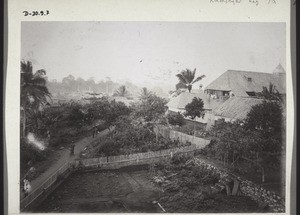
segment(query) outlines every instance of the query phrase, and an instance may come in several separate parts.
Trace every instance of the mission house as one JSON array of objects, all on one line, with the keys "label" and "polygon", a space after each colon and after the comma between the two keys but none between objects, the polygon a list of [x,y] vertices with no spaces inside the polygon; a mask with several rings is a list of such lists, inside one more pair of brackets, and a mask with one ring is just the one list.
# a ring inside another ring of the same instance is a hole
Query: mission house
[{"label": "mission house", "polygon": [[[259,104],[264,100],[257,97],[256,94],[262,92],[263,87],[267,87],[272,84],[282,97],[285,97],[286,91],[286,73],[282,66],[279,64],[272,73],[265,73],[248,71],[232,70],[228,70],[208,85],[204,90],[192,90],[191,93],[185,92],[176,97],[171,99],[167,105],[169,113],[176,113],[178,112],[183,113],[185,110],[185,105],[191,102],[194,97],[201,98],[204,103],[204,110],[205,114],[204,118],[196,118],[195,121],[208,129],[217,121],[221,119],[227,121],[241,120],[245,119],[252,106]],[[193,121],[187,118],[186,118],[187,121]]]}]

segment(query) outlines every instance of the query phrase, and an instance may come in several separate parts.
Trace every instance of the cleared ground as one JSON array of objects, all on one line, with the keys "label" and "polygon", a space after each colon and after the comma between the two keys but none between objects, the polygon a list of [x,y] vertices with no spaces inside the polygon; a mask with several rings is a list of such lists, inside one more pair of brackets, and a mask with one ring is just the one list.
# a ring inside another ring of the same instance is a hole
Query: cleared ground
[{"label": "cleared ground", "polygon": [[159,196],[160,189],[150,180],[150,176],[147,171],[116,172],[91,172],[87,173],[73,174],[44,201],[37,210],[36,212],[116,212],[161,212],[158,206],[153,204],[152,201],[157,200]]},{"label": "cleared ground", "polygon": [[179,193],[184,192],[192,192],[191,190],[181,191],[176,195],[162,191],[160,187],[153,182],[153,173],[147,170],[138,170],[126,169],[122,171],[103,172],[74,173],[62,184],[39,206],[35,212],[42,212],[95,213],[113,212],[117,213],[134,212],[138,213],[142,212],[157,213],[163,212],[158,205],[153,203],[153,201],[159,201],[164,208],[169,212],[263,212],[255,202],[246,197],[228,196],[221,194],[212,195],[209,199],[204,199],[199,196],[199,199],[187,198]]}]

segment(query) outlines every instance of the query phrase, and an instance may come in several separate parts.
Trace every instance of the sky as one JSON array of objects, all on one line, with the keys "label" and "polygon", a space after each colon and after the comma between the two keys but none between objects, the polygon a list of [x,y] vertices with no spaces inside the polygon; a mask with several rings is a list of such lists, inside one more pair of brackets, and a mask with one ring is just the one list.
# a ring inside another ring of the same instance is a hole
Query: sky
[{"label": "sky", "polygon": [[225,23],[203,22],[42,22],[22,22],[21,37],[21,60],[32,60],[35,70],[42,68],[46,70],[49,80],[55,79],[59,81],[71,74],[76,78],[81,77],[86,80],[93,77],[96,82],[110,77],[113,81],[122,82],[128,80],[140,86],[159,86],[165,89],[174,88],[179,79],[174,75],[187,68],[196,70],[196,76],[205,75],[204,79],[196,84],[195,89],[201,84],[205,87],[227,70],[231,69],[271,73],[279,63],[286,69],[285,52],[286,48],[285,23]]}]

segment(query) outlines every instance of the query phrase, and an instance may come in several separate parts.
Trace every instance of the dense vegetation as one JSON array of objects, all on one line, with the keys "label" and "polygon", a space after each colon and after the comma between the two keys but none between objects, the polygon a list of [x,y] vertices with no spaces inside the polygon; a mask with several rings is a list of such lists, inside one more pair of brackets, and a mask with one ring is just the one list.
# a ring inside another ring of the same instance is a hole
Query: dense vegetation
[{"label": "dense vegetation", "polygon": [[31,167],[34,163],[49,159],[49,155],[52,150],[56,148],[56,150],[61,147],[66,147],[74,141],[85,136],[92,136],[93,129],[95,128],[100,131],[112,126],[120,116],[128,115],[130,113],[130,109],[123,102],[110,101],[106,98],[103,98],[88,104],[82,104],[74,102],[62,104],[58,107],[45,107],[39,111],[28,115],[27,120],[27,132],[33,134],[36,140],[44,145],[44,150],[40,150],[35,144],[29,144],[28,138],[21,138],[21,169],[26,169]]},{"label": "dense vegetation", "polygon": [[213,192],[210,186],[218,182],[220,178],[220,176],[212,170],[195,164],[193,157],[175,154],[171,160],[162,161],[154,165],[151,169],[155,176],[153,179],[160,187],[162,191],[159,201],[162,206],[170,213],[184,213],[188,212],[192,213],[219,212],[262,212],[264,209],[260,209],[256,203],[246,197],[240,196],[228,196],[222,193],[218,194]]},{"label": "dense vegetation", "polygon": [[182,143],[178,141],[172,141],[156,135],[153,131],[152,126],[148,125],[137,125],[135,124],[127,118],[120,120],[117,124],[115,129],[110,137],[108,137],[101,141],[101,146],[96,156],[108,156],[126,154],[151,151],[156,151],[171,148],[185,146],[190,145],[190,143]]},{"label": "dense vegetation", "polygon": [[107,156],[125,154],[141,152],[154,151],[165,149],[173,147],[177,147],[189,144],[190,143],[183,144],[178,141],[173,141],[165,139],[160,136],[154,132],[154,127],[159,124],[166,123],[166,119],[164,115],[166,110],[165,108],[166,100],[157,96],[154,94],[145,90],[144,90],[142,95],[140,97],[140,101],[130,107],[131,112],[130,115],[123,116],[118,118],[114,123],[115,129],[107,139],[101,141],[101,146],[96,156]]},{"label": "dense vegetation", "polygon": [[223,161],[224,164],[233,166],[237,166],[242,161],[247,161],[252,165],[252,169],[258,169],[261,175],[262,182],[265,182],[265,171],[269,168],[277,168],[281,166],[285,151],[285,123],[284,121],[282,104],[280,102],[271,100],[273,101],[266,101],[253,107],[251,111],[249,112],[245,121],[241,122],[237,121],[233,122],[219,122],[211,130],[210,134],[213,138],[211,144],[206,147],[204,151],[206,153],[210,156]]}]

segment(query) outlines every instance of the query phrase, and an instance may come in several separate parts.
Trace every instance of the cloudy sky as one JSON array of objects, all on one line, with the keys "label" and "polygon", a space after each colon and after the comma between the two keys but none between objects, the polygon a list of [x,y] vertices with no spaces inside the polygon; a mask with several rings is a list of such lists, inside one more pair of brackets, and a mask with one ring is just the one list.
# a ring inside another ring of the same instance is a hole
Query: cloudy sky
[{"label": "cloudy sky", "polygon": [[217,23],[155,22],[22,22],[21,59],[33,61],[35,69],[44,68],[50,80],[55,78],[59,81],[71,73],[75,78],[80,77],[86,79],[93,77],[97,81],[109,77],[114,81],[128,80],[140,85],[158,85],[166,87],[173,86],[177,81],[175,74],[186,68],[196,69],[196,75],[206,74],[206,78],[201,82],[204,87],[228,69],[244,70],[270,73],[280,62],[285,69],[285,24],[281,23]]}]

